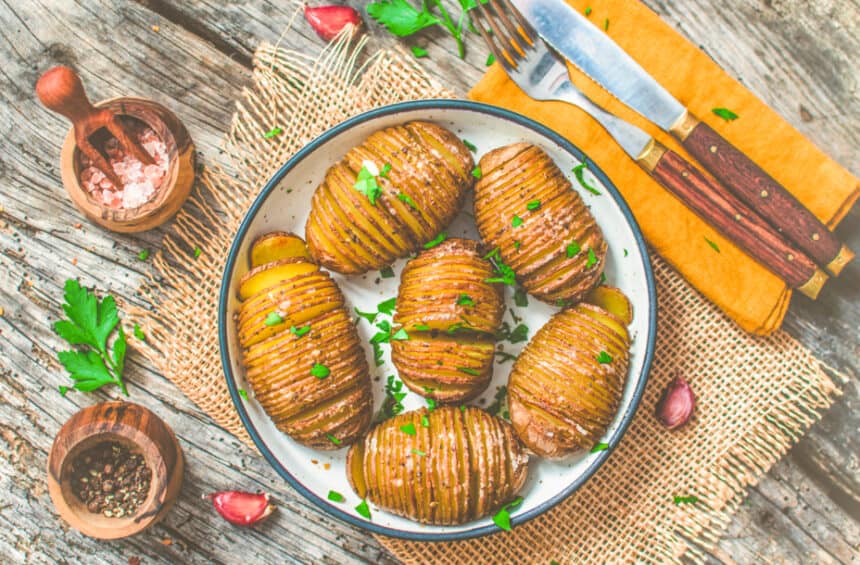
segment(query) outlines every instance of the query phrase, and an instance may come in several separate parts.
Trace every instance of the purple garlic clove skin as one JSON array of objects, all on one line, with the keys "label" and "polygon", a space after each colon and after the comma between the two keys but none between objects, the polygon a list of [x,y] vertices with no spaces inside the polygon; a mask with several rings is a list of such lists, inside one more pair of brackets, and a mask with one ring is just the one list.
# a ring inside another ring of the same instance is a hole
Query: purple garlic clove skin
[{"label": "purple garlic clove skin", "polygon": [[678,376],[666,388],[656,406],[655,414],[658,420],[667,428],[671,430],[684,426],[691,418],[695,408],[696,398],[690,386],[682,377]]}]

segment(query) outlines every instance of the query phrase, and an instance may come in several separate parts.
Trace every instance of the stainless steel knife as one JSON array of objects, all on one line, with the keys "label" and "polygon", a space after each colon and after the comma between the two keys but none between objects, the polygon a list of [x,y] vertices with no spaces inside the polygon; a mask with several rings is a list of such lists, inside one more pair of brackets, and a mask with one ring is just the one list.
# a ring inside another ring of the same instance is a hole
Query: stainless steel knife
[{"label": "stainless steel knife", "polygon": [[831,274],[838,275],[854,255],[830,230],[771,176],[709,126],[697,118],[650,75],[603,31],[563,0],[511,0],[545,41],[596,82],[624,103],[678,139],[691,155],[722,183]]}]

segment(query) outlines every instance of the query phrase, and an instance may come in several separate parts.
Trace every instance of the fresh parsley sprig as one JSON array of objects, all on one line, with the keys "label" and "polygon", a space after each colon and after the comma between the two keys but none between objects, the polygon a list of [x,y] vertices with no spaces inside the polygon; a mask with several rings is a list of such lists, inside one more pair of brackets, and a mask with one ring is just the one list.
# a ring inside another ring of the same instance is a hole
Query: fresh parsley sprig
[{"label": "fresh parsley sprig", "polygon": [[[69,279],[65,282],[63,310],[68,318],[54,323],[54,331],[71,345],[80,347],[71,350],[59,352],[58,359],[70,374],[75,389],[89,393],[109,384],[116,384],[125,396],[129,394],[122,378],[127,348],[126,336],[122,327],[114,298],[109,294],[99,300],[94,292],[82,287],[76,279]],[[114,332],[117,336],[109,346],[109,341]]]}]

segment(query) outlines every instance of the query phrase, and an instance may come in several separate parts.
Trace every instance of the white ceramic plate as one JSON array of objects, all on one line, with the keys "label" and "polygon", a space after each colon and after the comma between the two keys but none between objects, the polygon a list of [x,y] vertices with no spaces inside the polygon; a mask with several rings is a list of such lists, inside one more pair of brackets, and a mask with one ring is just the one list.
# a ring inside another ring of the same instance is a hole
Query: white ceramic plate
[{"label": "white ceramic plate", "polygon": [[[292,486],[327,512],[353,524],[388,536],[434,541],[470,538],[498,531],[490,518],[455,526],[428,526],[394,515],[371,505],[372,520],[363,519],[353,508],[361,501],[348,484],[344,468],[347,449],[323,453],[301,446],[279,431],[254,399],[242,369],[233,313],[237,310],[236,287],[246,270],[249,244],[259,236],[273,230],[292,231],[303,236],[312,194],[328,168],[377,129],[417,119],[436,122],[477,146],[476,162],[483,153],[500,146],[523,141],[541,146],[570,177],[575,189],[580,192],[603,230],[609,249],[605,271],[608,284],[621,288],[634,304],[630,369],[619,410],[602,441],[611,446],[604,452],[579,454],[555,463],[532,456],[522,504],[511,516],[515,526],[549,509],[581,486],[610,455],[633,416],[644,388],[654,347],[656,324],[656,299],[653,279],[644,241],[630,211],[607,177],[578,149],[552,131],[520,115],[490,106],[464,101],[432,100],[397,104],[362,114],[326,132],[300,151],[279,170],[252,205],[231,248],[223,278],[219,309],[219,332],[223,366],[236,409],[262,454]],[[350,307],[374,312],[381,301],[396,296],[404,259],[394,264],[395,278],[380,279],[378,271],[359,276],[334,275]],[[557,309],[530,297],[528,308],[515,308],[509,287],[505,299],[529,328],[530,338]],[[381,406],[386,376],[396,373],[386,350],[385,364],[375,369],[369,345],[365,351],[374,377],[375,410]],[[448,229],[449,236],[479,239],[471,214],[471,199]],[[511,362],[496,365],[492,385],[474,404],[485,407],[492,403],[497,387],[507,383]],[[570,170],[583,161],[588,163],[585,179],[599,190],[599,196],[581,189]],[[403,401],[407,411],[424,405],[423,399],[413,392]],[[367,322],[361,321],[357,327],[365,345],[374,331]],[[326,499],[330,489],[345,495],[347,501],[339,504]],[[516,355],[524,344],[505,344],[505,350]],[[238,394],[239,388],[248,391],[248,401]]]}]

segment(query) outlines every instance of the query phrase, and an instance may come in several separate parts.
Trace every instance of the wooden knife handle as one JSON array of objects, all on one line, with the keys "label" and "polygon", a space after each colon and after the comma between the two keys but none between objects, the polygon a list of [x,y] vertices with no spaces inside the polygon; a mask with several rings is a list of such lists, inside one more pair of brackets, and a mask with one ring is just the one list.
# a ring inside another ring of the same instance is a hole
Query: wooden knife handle
[{"label": "wooden knife handle", "polygon": [[697,161],[724,185],[818,264],[834,275],[838,275],[854,255],[823,223],[781,185],[760,167],[705,123],[695,119],[698,123],[681,140],[683,145]]},{"label": "wooden knife handle", "polygon": [[679,155],[655,142],[639,160],[639,164],[666,188],[708,223],[783,280],[790,286],[815,299],[828,278],[808,256],[789,242],[749,207],[718,183],[709,178]]}]

